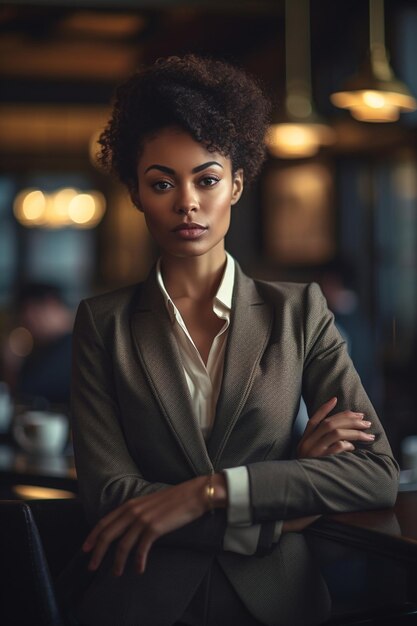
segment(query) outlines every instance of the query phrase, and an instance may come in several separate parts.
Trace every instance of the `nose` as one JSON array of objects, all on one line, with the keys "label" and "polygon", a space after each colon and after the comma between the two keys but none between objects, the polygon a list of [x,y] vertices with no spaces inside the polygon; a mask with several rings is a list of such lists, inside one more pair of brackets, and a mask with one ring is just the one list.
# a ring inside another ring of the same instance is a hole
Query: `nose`
[{"label": "nose", "polygon": [[192,186],[184,185],[185,186],[178,187],[178,191],[175,203],[175,211],[180,214],[184,214],[187,215],[192,212],[198,211],[198,199],[196,195],[195,191]]}]

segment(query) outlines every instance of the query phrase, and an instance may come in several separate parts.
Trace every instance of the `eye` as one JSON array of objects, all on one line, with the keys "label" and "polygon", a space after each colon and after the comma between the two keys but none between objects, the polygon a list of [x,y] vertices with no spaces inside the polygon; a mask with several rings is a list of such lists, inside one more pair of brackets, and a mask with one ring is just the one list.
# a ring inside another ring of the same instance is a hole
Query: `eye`
[{"label": "eye", "polygon": [[161,191],[159,192],[165,191],[173,187],[173,185],[167,181],[161,180],[162,181],[158,181],[152,184],[152,188],[156,190],[157,191]]},{"label": "eye", "polygon": [[211,176],[205,176],[200,180],[200,184],[204,187],[210,187],[216,185],[220,180],[220,179],[214,176],[210,175]]}]

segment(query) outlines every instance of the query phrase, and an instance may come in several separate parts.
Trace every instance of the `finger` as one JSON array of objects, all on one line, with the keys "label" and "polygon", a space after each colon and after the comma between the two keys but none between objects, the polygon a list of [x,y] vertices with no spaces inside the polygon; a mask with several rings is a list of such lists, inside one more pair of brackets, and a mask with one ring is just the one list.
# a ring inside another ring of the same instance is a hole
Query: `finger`
[{"label": "finger", "polygon": [[154,542],[158,538],[158,534],[153,530],[148,530],[143,533],[136,554],[136,571],[141,574],[145,572],[148,556],[150,550]]},{"label": "finger", "polygon": [[134,546],[137,542],[143,530],[143,524],[139,522],[133,524],[118,543],[114,563],[113,572],[115,576],[120,576],[123,574],[127,560]]},{"label": "finger", "polygon": [[355,446],[350,442],[343,440],[337,442],[331,446],[328,447],[326,453],[321,456],[325,456],[337,454],[338,454],[342,452],[348,452],[353,451],[355,450]]},{"label": "finger", "polygon": [[334,414],[326,416],[320,423],[319,426],[324,422],[328,421],[332,423],[341,419],[356,421],[360,422],[361,421],[366,421],[364,413],[358,412],[354,412],[349,410],[345,410]]},{"label": "finger", "polygon": [[329,455],[329,448],[343,442],[339,447],[338,452],[346,450],[351,450],[350,445],[345,445],[350,442],[359,441],[363,443],[372,443],[376,436],[356,429],[342,429],[338,428],[321,436],[320,439],[309,446],[306,444],[298,449],[298,458],[314,458]]},{"label": "finger", "polygon": [[[349,429],[366,430],[371,426],[371,422],[362,419],[360,414],[354,413],[347,411],[325,418],[318,424],[313,432],[305,433],[301,439],[298,448],[298,456],[314,455],[309,453],[315,448],[322,445],[322,439],[331,433],[337,432],[343,429]],[[343,437],[339,437],[341,440]]]},{"label": "finger", "polygon": [[116,519],[113,523],[108,525],[100,534],[95,543],[91,559],[88,566],[88,569],[93,571],[97,569],[100,565],[111,543],[116,539],[122,535],[131,524],[132,520],[131,516],[124,515]]},{"label": "finger", "polygon": [[321,438],[320,444],[327,448],[334,444],[338,441],[344,441],[353,442],[357,441],[366,442],[373,442],[375,438],[375,435],[354,429],[355,430],[347,429],[338,429]]},{"label": "finger", "polygon": [[316,427],[329,413],[337,404],[337,397],[333,397],[326,402],[322,405],[317,410],[310,419],[307,426],[311,428]]},{"label": "finger", "polygon": [[370,428],[372,424],[370,421],[359,418],[355,414],[348,412],[343,413],[325,418],[318,426],[315,431],[311,436],[311,438],[318,435],[322,436],[329,432],[344,428],[354,430],[366,430]]},{"label": "finger", "polygon": [[347,450],[354,449],[353,445],[349,442],[344,443],[339,441],[330,446],[317,445],[304,454],[303,457],[298,458],[319,458],[327,456]]},{"label": "finger", "polygon": [[351,451],[354,449],[352,441],[359,441],[363,443],[372,443],[374,440],[374,435],[369,435],[365,433],[357,431],[341,431],[337,433],[332,433],[322,438],[311,447],[307,450],[300,449],[298,458],[316,458],[329,455],[335,452],[333,446],[336,446],[338,453],[347,450]]},{"label": "finger", "polygon": [[85,540],[82,546],[83,551],[87,552],[91,551],[95,544],[100,534],[113,522],[118,518],[122,516],[124,512],[123,507],[119,507],[113,511],[102,518],[88,535]]}]

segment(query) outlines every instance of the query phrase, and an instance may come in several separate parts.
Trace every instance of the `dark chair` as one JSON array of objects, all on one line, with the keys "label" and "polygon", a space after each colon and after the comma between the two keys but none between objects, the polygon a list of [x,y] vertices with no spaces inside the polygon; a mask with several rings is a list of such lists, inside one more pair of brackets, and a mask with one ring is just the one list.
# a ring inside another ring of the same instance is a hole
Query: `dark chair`
[{"label": "dark chair", "polygon": [[56,582],[58,577],[80,548],[88,530],[80,502],[76,498],[63,500],[0,501],[0,624],[7,626],[64,626],[65,622],[56,592]]}]

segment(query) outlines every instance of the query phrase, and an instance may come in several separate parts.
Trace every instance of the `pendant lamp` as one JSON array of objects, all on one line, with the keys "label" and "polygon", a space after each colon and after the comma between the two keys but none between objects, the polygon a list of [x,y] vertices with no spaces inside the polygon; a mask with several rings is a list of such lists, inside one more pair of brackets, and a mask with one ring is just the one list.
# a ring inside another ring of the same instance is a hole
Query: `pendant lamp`
[{"label": "pendant lamp", "polygon": [[384,9],[383,0],[369,0],[369,19],[370,47],[367,59],[359,73],[347,81],[345,90],[332,94],[330,98],[336,107],[349,109],[352,116],[359,121],[376,122],[393,122],[398,120],[400,113],[412,111],[417,108],[417,102],[404,83],[397,79],[389,63],[389,56],[385,46]]},{"label": "pendant lamp", "polygon": [[311,82],[310,49],[309,0],[286,0],[285,9],[286,84],[285,110],[276,116],[268,131],[266,141],[270,153],[274,156],[281,158],[300,158],[313,156],[319,149],[321,145],[333,143],[334,131],[315,113],[312,98]]}]

